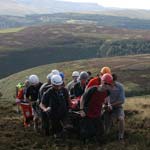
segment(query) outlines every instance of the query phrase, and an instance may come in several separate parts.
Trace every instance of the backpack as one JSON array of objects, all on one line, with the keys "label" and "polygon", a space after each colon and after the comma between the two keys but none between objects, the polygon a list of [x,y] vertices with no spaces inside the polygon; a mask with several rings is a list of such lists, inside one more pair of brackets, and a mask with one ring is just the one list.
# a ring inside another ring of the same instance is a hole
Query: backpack
[{"label": "backpack", "polygon": [[90,101],[92,96],[97,90],[97,86],[94,86],[90,88],[84,93],[83,97],[84,101],[84,104],[83,109],[86,114],[87,114]]}]

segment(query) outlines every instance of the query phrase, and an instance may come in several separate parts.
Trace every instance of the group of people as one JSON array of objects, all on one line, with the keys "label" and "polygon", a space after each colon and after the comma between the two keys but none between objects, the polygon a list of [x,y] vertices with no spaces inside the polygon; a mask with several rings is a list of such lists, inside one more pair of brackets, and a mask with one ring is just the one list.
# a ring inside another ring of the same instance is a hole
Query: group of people
[{"label": "group of people", "polygon": [[[72,81],[65,85],[65,78],[64,73],[59,71],[55,69],[50,72],[47,76],[47,82],[42,84],[39,79],[37,75],[30,75],[28,79],[25,82],[25,84],[18,84],[17,88],[19,87],[23,93],[23,97],[19,96],[18,91],[16,92],[17,104],[19,104],[23,102],[31,104],[33,112],[33,118],[25,118],[24,123],[25,126],[29,126],[32,120],[34,121],[34,128],[37,130],[39,115],[41,119],[42,129],[45,135],[49,135],[51,134],[56,138],[61,136],[65,129],[67,129],[68,122],[67,122],[70,110],[76,108],[78,114],[78,118],[79,127],[78,129],[81,136],[86,138],[96,136],[99,134],[100,126],[100,120],[101,120],[103,105],[109,112],[111,120],[117,119],[118,123],[118,140],[124,140],[125,116],[123,106],[125,99],[125,93],[122,84],[117,81],[117,75],[111,73],[111,69],[108,67],[103,67],[99,73],[96,77],[92,77],[90,71],[81,71],[83,72],[75,71],[72,72]],[[76,107],[71,107],[73,103]],[[77,98],[78,100],[76,103],[74,102]]]}]

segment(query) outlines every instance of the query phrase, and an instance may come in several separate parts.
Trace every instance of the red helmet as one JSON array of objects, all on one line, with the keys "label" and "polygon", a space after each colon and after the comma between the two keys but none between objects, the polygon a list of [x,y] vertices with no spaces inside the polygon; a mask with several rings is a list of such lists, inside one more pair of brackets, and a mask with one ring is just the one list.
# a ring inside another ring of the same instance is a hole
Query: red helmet
[{"label": "red helmet", "polygon": [[113,80],[113,78],[111,74],[107,73],[105,74],[101,77],[102,82],[103,81],[105,82],[103,83],[112,84]]}]

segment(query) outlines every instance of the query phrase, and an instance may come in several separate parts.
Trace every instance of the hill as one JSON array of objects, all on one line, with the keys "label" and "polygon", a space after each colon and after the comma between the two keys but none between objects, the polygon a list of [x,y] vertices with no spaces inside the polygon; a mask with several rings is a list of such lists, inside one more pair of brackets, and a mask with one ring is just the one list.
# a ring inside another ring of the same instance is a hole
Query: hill
[{"label": "hill", "polygon": [[60,25],[45,25],[19,28],[0,30],[0,64],[1,72],[0,78],[5,77],[13,73],[29,68],[45,64],[64,61],[85,59],[88,58],[102,57],[117,56],[133,54],[137,54],[150,53],[150,30],[132,30],[116,28],[100,26],[87,24],[64,24]]},{"label": "hill", "polygon": [[[110,11],[91,12],[87,11],[88,12],[69,12],[64,13],[44,14],[35,14],[23,16],[16,16],[4,15],[0,15],[0,29],[16,27],[29,26],[34,25],[57,24],[71,23],[82,24],[92,24],[102,26],[108,26],[118,28],[137,29],[150,29],[150,19],[146,19],[143,17],[148,16],[149,12],[146,13],[145,11],[139,12],[141,11],[128,11],[130,12],[123,10],[125,11],[120,11],[124,14],[120,15],[119,11],[114,11],[110,12]],[[138,17],[135,16],[136,13]]]},{"label": "hill", "polygon": [[6,78],[0,80],[0,91],[3,96],[0,96],[0,135],[0,149],[23,150],[31,149],[35,150],[39,149],[43,150],[48,149],[59,149],[63,150],[76,149],[91,149],[95,150],[99,149],[104,150],[108,149],[117,150],[134,150],[132,149],[140,150],[142,149],[147,150],[149,149],[150,143],[149,139],[150,137],[150,113],[149,109],[150,105],[149,96],[144,95],[143,97],[135,97],[127,98],[125,106],[126,122],[125,141],[125,145],[120,144],[116,140],[116,130],[117,129],[113,128],[110,135],[106,136],[101,142],[95,143],[88,143],[84,145],[80,142],[78,137],[70,135],[65,141],[63,138],[63,142],[57,142],[51,137],[44,137],[33,131],[32,127],[28,128],[24,128],[22,122],[22,117],[16,113],[14,103],[15,99],[13,97],[15,90],[15,85],[19,82],[24,80],[26,76],[28,76],[33,73],[37,74],[43,82],[46,80],[46,76],[52,69],[56,68],[62,71],[64,71],[66,80],[64,81],[68,82],[71,78],[71,74],[73,70],[91,70],[94,76],[99,72],[100,68],[107,65],[111,67],[113,72],[117,73],[120,81],[125,85],[126,93],[128,96],[139,95],[145,94],[150,92],[149,84],[150,76],[150,55],[134,55],[136,56],[117,57],[85,60],[65,62],[41,66],[20,72],[12,75]]},{"label": "hill", "polygon": [[28,76],[31,74],[37,74],[40,78],[43,83],[44,81],[45,83],[47,74],[53,69],[59,69],[59,70],[64,72],[66,77],[66,82],[67,82],[72,79],[71,78],[71,74],[74,70],[78,70],[80,71],[84,70],[86,71],[90,70],[93,74],[95,76],[98,74],[100,69],[104,66],[109,66],[112,68],[112,72],[117,73],[118,75],[119,81],[120,81],[124,84],[126,92],[126,96],[135,96],[149,94],[150,90],[149,83],[150,75],[149,77],[150,71],[150,54],[146,54],[148,55],[142,55],[126,56],[118,57],[102,58],[90,59],[82,60],[57,63],[41,66],[27,70],[14,74],[6,78],[0,80],[0,90],[2,94],[3,94],[5,99],[12,98],[15,89],[14,86],[19,82],[24,80],[26,76]]},{"label": "hill", "polygon": [[71,12],[88,11],[99,10],[104,9],[103,7],[95,3],[80,3],[68,2],[56,0],[31,0],[1,0],[0,3],[1,7],[0,11],[0,15],[7,15],[18,16],[22,16],[32,14],[43,14],[47,13],[51,14],[52,13],[67,12]]},{"label": "hill", "polygon": [[98,14],[111,16],[126,17],[133,19],[142,19],[142,20],[144,19],[149,20],[150,18],[150,10],[134,9],[106,9],[108,10],[97,11],[93,12],[95,11],[89,12],[85,12],[85,14]]}]

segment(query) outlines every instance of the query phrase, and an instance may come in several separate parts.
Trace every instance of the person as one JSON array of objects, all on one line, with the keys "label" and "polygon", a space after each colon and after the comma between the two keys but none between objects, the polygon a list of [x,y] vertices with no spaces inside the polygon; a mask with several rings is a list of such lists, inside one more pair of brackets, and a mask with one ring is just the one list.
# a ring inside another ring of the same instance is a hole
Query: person
[{"label": "person", "polygon": [[111,87],[113,80],[112,76],[110,74],[106,73],[101,78],[101,84],[97,86],[94,86],[90,88],[83,94],[82,99],[80,103],[80,114],[83,119],[81,121],[81,137],[85,139],[85,138],[89,138],[95,136],[99,136],[100,132],[101,134],[100,128],[101,130],[100,118],[101,114],[102,106],[106,101],[109,101],[109,97],[110,93],[109,91]]},{"label": "person", "polygon": [[69,82],[66,86],[67,89],[70,95],[70,91],[74,86],[77,82],[77,80],[79,76],[80,73],[78,71],[74,71],[73,70],[72,75],[73,80]]},{"label": "person", "polygon": [[111,69],[110,68],[106,66],[107,67],[103,67],[100,72],[100,74],[96,77],[90,80],[86,87],[86,90],[91,87],[94,86],[100,85],[101,83],[101,76],[105,74],[106,73],[112,74],[111,73]]},{"label": "person", "polygon": [[20,104],[23,100],[24,102],[24,90],[25,84],[23,82],[19,82],[16,86],[16,99],[17,109],[17,113],[20,113]]},{"label": "person", "polygon": [[51,83],[51,78],[54,74],[52,72],[50,73],[46,76],[47,80],[47,82],[43,83],[39,90],[38,98],[39,102],[39,104],[40,104],[42,97],[44,93],[45,92],[52,86]]},{"label": "person", "polygon": [[60,74],[59,70],[55,69],[51,70],[51,73],[54,75],[59,75]]},{"label": "person", "polygon": [[59,72],[59,74],[61,77],[63,81],[63,82],[62,86],[65,87],[65,74],[63,72]]},{"label": "person", "polygon": [[[46,78],[47,78],[47,82],[42,85],[39,90],[39,99],[38,97],[39,101],[39,105],[40,105],[42,98],[44,94],[48,89],[52,87],[51,80],[51,79],[54,74],[52,72],[48,74]],[[41,123],[41,127],[42,131],[46,137],[47,136],[49,135],[49,132],[47,128],[49,127],[49,121],[47,115],[46,116],[45,112],[43,112],[41,108],[40,106],[40,111]]]},{"label": "person", "polygon": [[87,71],[88,75],[88,79],[86,84],[88,84],[91,79],[93,79],[92,74],[90,71]]},{"label": "person", "polygon": [[[63,130],[63,123],[67,115],[68,110],[68,106],[69,96],[67,89],[61,86],[63,83],[63,81],[60,75],[53,75],[51,79],[51,81],[52,87],[45,92],[42,98],[42,100],[40,104],[40,107],[42,110],[48,117],[51,122],[52,130],[52,134],[53,134],[55,138],[59,138],[62,134]],[[49,134],[49,124],[47,124],[46,130],[48,133],[46,134]]]},{"label": "person", "polygon": [[86,84],[88,77],[88,75],[86,71],[82,71],[79,76],[78,80],[80,81],[78,82],[74,85],[74,86],[70,91],[71,97],[75,98],[80,97],[81,97],[85,90]]},{"label": "person", "polygon": [[30,85],[29,80],[27,78],[24,82],[24,86],[25,84],[24,89],[24,95],[26,95],[27,89]]},{"label": "person", "polygon": [[[42,84],[39,80],[38,76],[36,75],[30,75],[28,81],[29,79],[30,86],[27,88],[25,98],[26,96],[26,102],[31,103],[33,109],[34,119],[33,117],[34,125],[34,129],[37,130],[38,123],[38,119],[37,106],[37,102],[38,98],[39,90]],[[30,121],[29,119],[29,125],[30,123],[31,119]]]},{"label": "person", "polygon": [[113,78],[112,89],[111,87],[110,94],[110,106],[112,111],[111,112],[111,118],[114,119],[116,118],[119,122],[118,121],[119,125],[119,130],[118,139],[121,141],[125,140],[124,139],[125,122],[125,116],[124,112],[123,105],[125,102],[125,92],[122,84],[118,82],[117,81],[117,76],[116,74],[112,74]]}]

